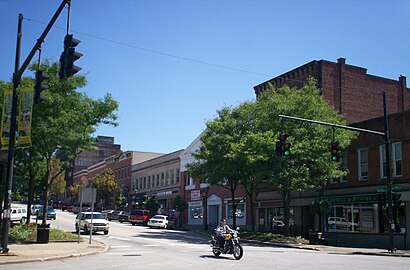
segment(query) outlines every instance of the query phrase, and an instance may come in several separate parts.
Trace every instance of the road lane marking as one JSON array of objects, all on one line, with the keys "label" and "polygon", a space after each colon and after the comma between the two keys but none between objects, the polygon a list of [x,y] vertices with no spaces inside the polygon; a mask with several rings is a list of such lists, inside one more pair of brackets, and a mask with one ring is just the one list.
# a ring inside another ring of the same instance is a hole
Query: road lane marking
[{"label": "road lane marking", "polygon": [[130,241],[130,239],[128,238],[124,238],[113,236],[109,236],[109,238],[114,239],[126,241]]}]

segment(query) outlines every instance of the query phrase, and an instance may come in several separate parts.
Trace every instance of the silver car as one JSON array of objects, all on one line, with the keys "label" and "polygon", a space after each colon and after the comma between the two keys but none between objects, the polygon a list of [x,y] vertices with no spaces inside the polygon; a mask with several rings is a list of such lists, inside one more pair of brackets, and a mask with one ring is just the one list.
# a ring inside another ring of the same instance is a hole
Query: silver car
[{"label": "silver car", "polygon": [[79,232],[79,230],[83,230],[86,234],[90,233],[90,231],[95,232],[103,231],[105,235],[109,233],[109,224],[108,222],[101,213],[97,212],[81,212],[83,213],[79,213],[76,217],[76,221],[75,226],[76,232]]}]

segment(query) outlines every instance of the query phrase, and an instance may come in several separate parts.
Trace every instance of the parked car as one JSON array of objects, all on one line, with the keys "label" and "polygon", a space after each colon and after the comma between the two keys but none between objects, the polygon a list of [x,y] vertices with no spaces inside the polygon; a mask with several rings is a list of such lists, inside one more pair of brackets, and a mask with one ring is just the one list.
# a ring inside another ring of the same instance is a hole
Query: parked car
[{"label": "parked car", "polygon": [[89,204],[84,204],[84,202],[81,206],[80,203],[75,203],[73,206],[72,211],[75,215],[76,214],[80,212],[80,206],[82,207],[81,211],[83,212],[90,211],[91,209],[91,205]]},{"label": "parked car", "polygon": [[134,225],[138,224],[147,225],[147,223],[149,219],[151,216],[151,214],[149,210],[134,210],[130,212],[130,217],[129,219],[131,224]]},{"label": "parked car", "polygon": [[111,221],[112,220],[118,220],[118,215],[122,213],[123,211],[118,210],[114,210],[108,213],[107,214],[107,220]]},{"label": "parked car", "polygon": [[147,223],[148,227],[153,228],[151,227],[163,228],[165,229],[174,227],[174,225],[173,221],[168,219],[168,216],[162,215],[155,215],[155,216],[149,219]]},{"label": "parked car", "polygon": [[349,230],[356,229],[359,227],[358,223],[350,222],[345,218],[341,217],[329,217],[328,220],[328,225],[330,229],[338,229]]},{"label": "parked car", "polygon": [[16,223],[24,224],[26,220],[27,215],[27,211],[26,208],[18,207],[13,207],[11,208],[10,209],[10,220],[13,224],[14,223],[18,222]]},{"label": "parked car", "polygon": [[130,212],[125,212],[126,211],[122,212],[122,213],[118,215],[118,219],[120,223],[127,222],[129,222]]},{"label": "parked car", "polygon": [[53,209],[62,209],[63,207],[63,203],[61,201],[57,201],[58,202],[55,202],[51,205],[55,208]]},{"label": "parked car", "polygon": [[82,212],[77,215],[75,221],[75,226],[76,232],[79,232],[79,230],[83,230],[86,234],[90,233],[90,231],[95,232],[103,231],[105,235],[109,233],[109,224],[102,214],[98,212]]},{"label": "parked car", "polygon": [[[48,206],[47,213],[47,219],[52,219],[56,220],[56,213],[53,207],[52,206]],[[38,213],[38,216],[41,220],[43,217],[43,210],[44,206],[41,205],[39,209],[37,209]]]},{"label": "parked car", "polygon": [[101,213],[106,220],[107,218],[109,213],[110,213],[115,210],[110,210],[106,209],[106,210],[101,211]]}]

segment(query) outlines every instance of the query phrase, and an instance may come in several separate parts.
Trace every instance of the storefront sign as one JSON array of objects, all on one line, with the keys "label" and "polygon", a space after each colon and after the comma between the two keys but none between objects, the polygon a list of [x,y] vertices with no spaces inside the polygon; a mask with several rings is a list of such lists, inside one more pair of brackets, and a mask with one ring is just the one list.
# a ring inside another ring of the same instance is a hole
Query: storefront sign
[{"label": "storefront sign", "polygon": [[191,193],[191,200],[193,201],[200,200],[201,198],[200,194],[200,190],[192,190]]},{"label": "storefront sign", "polygon": [[343,197],[331,198],[323,198],[320,200],[327,202],[336,204],[349,203],[369,202],[373,201],[377,201],[378,197],[377,195],[364,195],[362,196]]}]

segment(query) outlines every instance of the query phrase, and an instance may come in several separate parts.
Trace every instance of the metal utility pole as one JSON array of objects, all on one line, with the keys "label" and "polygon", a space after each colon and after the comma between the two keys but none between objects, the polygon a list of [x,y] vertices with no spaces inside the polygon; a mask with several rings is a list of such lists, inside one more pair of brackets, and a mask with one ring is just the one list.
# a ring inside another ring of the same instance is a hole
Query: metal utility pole
[{"label": "metal utility pole", "polygon": [[20,63],[21,40],[22,34],[22,25],[23,15],[19,14],[16,52],[15,69],[13,76],[13,83],[12,106],[10,125],[10,129],[8,151],[8,161],[7,168],[6,187],[4,203],[1,236],[1,243],[2,253],[8,253],[8,233],[10,222],[11,194],[13,181],[14,157],[15,152],[16,126],[18,90],[18,86],[21,81],[22,75],[32,60],[36,52],[41,45],[66,4],[71,2],[71,0],[63,0],[58,9],[27,57],[21,67],[19,67]]},{"label": "metal utility pole", "polygon": [[21,38],[22,36],[22,26],[23,16],[20,12],[18,20],[18,26],[17,41],[16,50],[15,69],[13,75],[13,84],[12,105],[10,127],[9,139],[8,152],[7,175],[6,180],[6,189],[5,194],[3,211],[2,230],[2,239],[1,241],[2,253],[8,253],[8,234],[10,222],[11,195],[12,187],[13,174],[14,158],[14,150],[16,135],[16,120],[17,112],[18,90],[18,86],[21,80],[21,76],[18,76],[18,74],[20,63]]},{"label": "metal utility pole", "polygon": [[395,226],[393,218],[392,190],[391,167],[390,147],[391,143],[389,129],[387,112],[386,95],[383,91],[383,104],[384,114],[385,144],[386,164],[387,170],[386,174],[387,180],[387,189],[388,209],[389,231],[389,252],[395,252],[394,233],[394,226]]}]

